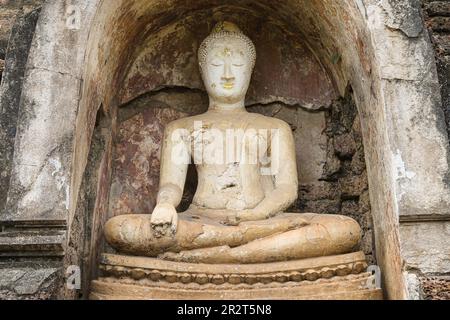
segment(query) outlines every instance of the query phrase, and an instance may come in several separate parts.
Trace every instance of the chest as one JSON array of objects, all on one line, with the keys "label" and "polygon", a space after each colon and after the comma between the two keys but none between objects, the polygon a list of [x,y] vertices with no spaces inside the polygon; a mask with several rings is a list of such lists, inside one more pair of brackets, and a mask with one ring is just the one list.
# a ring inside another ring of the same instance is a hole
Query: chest
[{"label": "chest", "polygon": [[223,119],[212,122],[206,121],[195,123],[191,131],[191,138],[190,140],[193,146],[209,146],[213,148],[222,149],[233,148],[242,145],[257,145],[261,149],[267,149],[271,142],[271,138],[273,134],[273,130],[252,124],[248,119]]}]

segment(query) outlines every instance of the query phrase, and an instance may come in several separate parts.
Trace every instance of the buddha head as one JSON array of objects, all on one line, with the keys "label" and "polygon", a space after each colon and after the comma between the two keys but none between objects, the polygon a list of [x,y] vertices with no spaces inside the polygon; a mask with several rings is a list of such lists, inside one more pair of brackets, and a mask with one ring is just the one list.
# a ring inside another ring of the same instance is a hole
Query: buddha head
[{"label": "buddha head", "polygon": [[251,40],[246,36],[242,32],[235,24],[228,22],[222,22],[216,25],[216,26],[208,37],[204,40],[200,46],[198,54],[200,68],[205,86],[210,98],[222,103],[236,103],[244,99],[249,86],[256,58],[256,52],[255,47]]}]

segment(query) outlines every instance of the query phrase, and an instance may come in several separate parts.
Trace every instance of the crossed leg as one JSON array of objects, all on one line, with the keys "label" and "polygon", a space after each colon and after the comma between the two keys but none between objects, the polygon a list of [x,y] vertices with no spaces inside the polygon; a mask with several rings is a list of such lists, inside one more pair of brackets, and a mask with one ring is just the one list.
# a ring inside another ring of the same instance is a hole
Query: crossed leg
[{"label": "crossed leg", "polygon": [[[159,255],[159,258],[174,261],[197,263],[208,263],[212,264],[223,263],[260,263],[289,260],[348,253],[358,244],[361,236],[361,229],[356,221],[347,217],[336,215],[302,214],[294,214],[309,222],[302,227],[265,236],[234,247],[228,245],[175,252],[169,252]],[[273,218],[265,221],[272,224],[277,218]],[[292,216],[288,215],[283,218]],[[256,222],[248,222],[251,224]]]},{"label": "crossed leg", "polygon": [[130,215],[118,216],[110,220],[105,226],[105,235],[109,244],[119,251],[135,255],[141,255],[176,261],[200,263],[256,263],[287,260],[345,253],[350,252],[359,241],[361,232],[358,224],[351,218],[334,215],[302,214],[292,214],[286,213],[267,220],[243,222],[237,226],[224,226],[214,220],[200,217],[193,218],[190,214],[181,213],[179,220],[176,236],[157,238],[153,233],[150,223],[150,215]]},{"label": "crossed leg", "polygon": [[236,226],[223,226],[217,220],[194,216],[190,213],[179,213],[178,227],[175,236],[156,237],[151,226],[151,215],[123,215],[112,218],[105,225],[105,236],[108,243],[118,251],[135,255],[154,256],[166,252],[175,252],[228,245],[234,247],[245,244],[257,239],[299,228],[309,223],[298,214],[287,214],[267,220],[244,222]]}]

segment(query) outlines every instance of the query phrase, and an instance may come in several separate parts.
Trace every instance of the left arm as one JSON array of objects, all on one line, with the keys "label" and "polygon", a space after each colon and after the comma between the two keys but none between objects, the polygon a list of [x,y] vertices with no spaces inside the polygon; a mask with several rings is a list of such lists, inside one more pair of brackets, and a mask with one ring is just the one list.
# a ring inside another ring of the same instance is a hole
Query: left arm
[{"label": "left arm", "polygon": [[275,189],[262,200],[255,208],[239,212],[236,217],[237,222],[259,220],[263,220],[271,217],[285,210],[291,206],[298,197],[298,181],[297,168],[294,138],[290,126],[283,122],[279,128],[278,135],[272,138],[271,153],[272,168],[275,179]]}]

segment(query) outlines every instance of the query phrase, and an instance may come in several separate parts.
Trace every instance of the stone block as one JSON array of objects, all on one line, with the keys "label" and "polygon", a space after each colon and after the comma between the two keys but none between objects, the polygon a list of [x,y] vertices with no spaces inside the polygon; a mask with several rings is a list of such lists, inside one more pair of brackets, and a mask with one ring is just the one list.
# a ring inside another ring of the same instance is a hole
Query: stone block
[{"label": "stone block", "polygon": [[425,5],[426,11],[429,16],[450,16],[450,2],[446,1],[425,1]]},{"label": "stone block", "polygon": [[326,158],[321,179],[328,180],[336,180],[336,175],[340,172],[342,168],[342,164],[341,160],[339,160],[334,151],[334,147],[331,138],[328,142],[327,150],[326,154]]},{"label": "stone block", "polygon": [[351,159],[353,155],[356,151],[356,146],[355,141],[352,135],[350,134],[342,134],[344,135],[339,135],[335,137],[334,138],[334,147],[336,155],[341,159]]},{"label": "stone block", "polygon": [[0,257],[36,256],[62,256],[64,252],[63,244],[65,239],[65,231],[23,231],[17,232],[0,232]]},{"label": "stone block", "polygon": [[317,181],[317,182],[306,184],[302,182],[299,186],[299,199],[306,200],[316,200],[335,199],[340,197],[340,193],[337,184],[338,183],[322,181]]},{"label": "stone block", "polygon": [[48,281],[51,281],[51,278],[55,276],[58,270],[58,269],[52,268],[48,269],[28,270],[14,285],[14,290],[17,294],[22,295],[32,295],[37,293],[40,289],[49,285]]},{"label": "stone block", "polygon": [[423,298],[426,300],[450,300],[450,276],[435,276],[433,277],[421,277],[421,285],[423,292]]},{"label": "stone block", "polygon": [[7,269],[9,268],[3,269],[4,268],[0,269],[0,290],[9,290],[16,281],[22,277],[23,277],[26,272],[26,270],[20,269]]},{"label": "stone block", "polygon": [[432,38],[434,43],[437,48],[438,52],[445,55],[450,55],[450,35],[448,34],[432,34]]},{"label": "stone block", "polygon": [[403,255],[407,268],[417,269],[424,273],[450,273],[450,222],[414,222],[409,223],[400,223],[400,230],[401,246]]},{"label": "stone block", "polygon": [[372,230],[366,230],[361,240],[360,249],[361,250],[366,254],[366,258],[370,256],[370,261],[367,262],[370,264],[375,262],[373,258],[373,246],[374,248],[373,239],[373,234]]},{"label": "stone block", "polygon": [[422,300],[422,289],[419,277],[416,274],[408,272],[405,272],[405,277],[407,285],[409,297],[410,300]]},{"label": "stone block", "polygon": [[368,189],[368,184],[367,175],[363,174],[362,175],[356,176],[348,176],[343,178],[339,180],[339,184],[342,194],[343,197],[360,197],[358,196],[364,192],[364,191]]},{"label": "stone block", "polygon": [[428,20],[428,23],[432,30],[436,32],[450,32],[450,17],[435,16],[437,17],[433,17]]},{"label": "stone block", "polygon": [[59,268],[41,267],[34,268],[30,266],[26,267],[14,265],[9,266],[11,267],[0,269],[0,299],[48,299],[54,295],[54,283],[58,276]]},{"label": "stone block", "polygon": [[[326,160],[327,138],[324,132],[326,125],[326,121],[324,112],[316,112],[314,113],[298,108],[294,110],[295,114],[289,117],[289,113],[286,114],[285,121],[289,118],[297,120],[295,124],[296,128],[294,132],[294,136],[296,147],[298,175],[300,183],[306,183],[315,182],[320,179],[323,173],[323,168]],[[287,109],[292,111],[292,108],[285,108]]]},{"label": "stone block", "polygon": [[339,199],[323,199],[321,200],[299,201],[299,210],[302,212],[310,212],[324,214],[339,214],[341,210],[341,203]]},{"label": "stone block", "polygon": [[361,211],[361,212],[365,212],[370,211],[371,207],[370,202],[370,196],[369,191],[364,191],[366,192],[361,193],[359,199],[359,207]]},{"label": "stone block", "polygon": [[351,161],[351,172],[356,175],[359,175],[366,174],[365,169],[366,171],[366,166],[364,150],[361,146],[354,154]]},{"label": "stone block", "polygon": [[342,214],[348,216],[353,217],[359,213],[359,206],[358,201],[354,200],[347,200],[343,201],[341,205],[342,205],[341,212]]},{"label": "stone block", "polygon": [[397,29],[402,31],[406,36],[411,37],[418,37],[420,33],[423,29],[423,25],[420,12],[421,4],[421,0],[397,1],[399,0],[382,0],[381,4],[387,15],[386,25],[392,29]]}]

